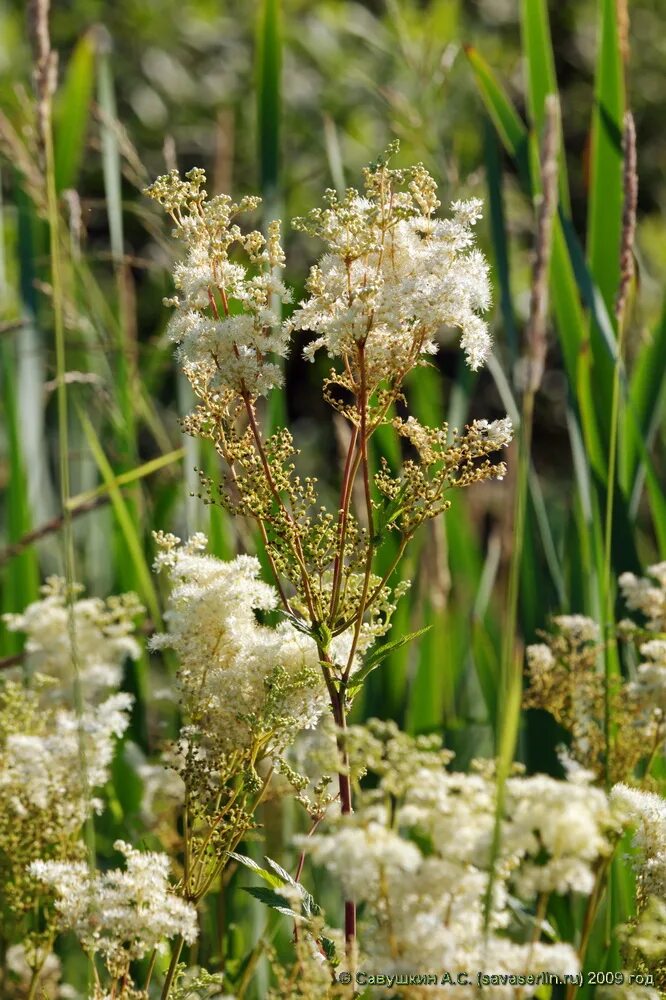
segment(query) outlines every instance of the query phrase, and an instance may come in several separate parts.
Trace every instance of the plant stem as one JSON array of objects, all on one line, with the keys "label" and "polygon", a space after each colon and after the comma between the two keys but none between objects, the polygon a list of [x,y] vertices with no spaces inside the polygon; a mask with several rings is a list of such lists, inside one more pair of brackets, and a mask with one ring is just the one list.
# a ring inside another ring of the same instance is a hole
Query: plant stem
[{"label": "plant stem", "polygon": [[344,563],[347,523],[353,478],[353,461],[358,435],[358,427],[354,425],[347,453],[342,481],[337,544],[337,549],[335,558],[330,610],[331,625],[333,624],[337,610]]},{"label": "plant stem", "polygon": [[368,450],[368,437],[367,420],[368,398],[364,344],[360,343],[358,348],[359,354],[359,366],[361,383],[358,404],[360,427],[360,436],[359,443],[361,458],[364,492],[366,507],[368,541],[362,594],[359,604],[356,619],[353,639],[343,677],[343,681],[346,685],[352,669],[368,599],[374,552],[373,536],[374,536],[372,499],[371,495]]},{"label": "plant stem", "polygon": [[154,970],[155,965],[157,956],[157,948],[155,948],[152,953],[149,964],[144,990],[148,994],[150,984]]},{"label": "plant stem", "polygon": [[[635,235],[638,180],[636,170],[636,143],[632,114],[627,113],[624,124],[623,139],[624,162],[623,173],[624,204],[620,256],[620,281],[614,310],[617,329],[617,342],[612,391],[605,519],[602,591],[602,612],[605,624],[611,629],[615,618],[611,581],[614,502],[619,430],[620,424],[621,384],[623,372],[627,296],[634,269],[633,260],[633,247]],[[611,711],[611,684],[613,673],[619,669],[617,661],[617,638],[611,634],[606,650],[605,665],[606,678],[604,708],[604,725],[606,749],[606,784],[610,787],[611,777],[612,724]]]},{"label": "plant stem", "polygon": [[[319,647],[319,656],[328,691],[333,715],[337,730],[336,740],[340,761],[338,777],[341,811],[343,815],[349,815],[353,812],[351,778],[349,771],[349,759],[345,740],[347,726],[345,702],[346,685],[340,681],[337,688],[332,677],[332,664],[327,650]],[[345,937],[347,957],[351,964],[355,951],[356,929],[356,909],[354,900],[346,900],[344,904],[345,918]]]},{"label": "plant stem", "polygon": [[183,936],[179,936],[173,951],[170,963],[164,983],[161,995],[161,1000],[168,1000],[169,994],[174,981],[184,942]]},{"label": "plant stem", "polygon": [[[592,892],[589,898],[584,916],[578,953],[582,970],[591,934],[597,914],[598,907],[603,891],[605,878],[607,874],[612,860],[612,852],[604,861],[598,872]],[[573,1000],[578,990],[578,985],[570,982],[566,994],[566,1000]]]},{"label": "plant stem", "polygon": [[31,978],[28,991],[26,995],[26,1000],[34,1000],[39,982],[40,973],[41,969],[34,969]]}]

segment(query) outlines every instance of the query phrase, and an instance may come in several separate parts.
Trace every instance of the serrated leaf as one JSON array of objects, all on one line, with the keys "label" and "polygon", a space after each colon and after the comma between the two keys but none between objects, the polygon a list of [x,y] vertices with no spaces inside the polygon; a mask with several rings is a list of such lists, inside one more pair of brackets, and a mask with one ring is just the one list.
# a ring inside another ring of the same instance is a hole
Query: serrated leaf
[{"label": "serrated leaf", "polygon": [[264,856],[266,861],[276,874],[282,881],[282,883],[287,883],[305,892],[302,886],[294,880],[290,873],[268,856]]},{"label": "serrated leaf", "polygon": [[263,879],[267,884],[273,888],[278,888],[283,885],[288,879],[283,878],[263,868],[251,858],[235,852],[229,852],[229,856],[240,863]]},{"label": "serrated leaf", "polygon": [[388,655],[429,631],[432,626],[428,625],[420,629],[383,644],[368,655],[362,667],[354,676],[354,685],[362,683],[365,679]]},{"label": "serrated leaf", "polygon": [[297,919],[301,916],[290,907],[288,900],[272,889],[266,888],[262,886],[258,887],[247,886],[242,888],[246,892],[267,906],[277,911],[293,918]]},{"label": "serrated leaf", "polygon": [[327,961],[334,967],[340,964],[340,959],[338,955],[334,941],[329,938],[323,936],[319,938],[319,942],[324,952]]},{"label": "serrated leaf", "polygon": [[[321,913],[321,909],[310,893],[304,890],[303,903],[303,909],[305,916],[309,918],[317,916]],[[304,889],[300,885],[299,888]]]}]

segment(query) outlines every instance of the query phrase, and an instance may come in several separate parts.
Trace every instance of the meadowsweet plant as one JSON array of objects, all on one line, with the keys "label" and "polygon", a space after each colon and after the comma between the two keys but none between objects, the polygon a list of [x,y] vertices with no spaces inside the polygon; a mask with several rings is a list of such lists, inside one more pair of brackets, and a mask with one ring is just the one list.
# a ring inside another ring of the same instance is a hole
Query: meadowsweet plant
[{"label": "meadowsweet plant", "polygon": [[[621,574],[619,583],[627,608],[645,617],[645,624],[626,617],[617,626],[617,636],[633,651],[637,664],[631,676],[613,678],[607,690],[607,681],[597,668],[604,646],[599,625],[590,618],[580,615],[553,616],[550,630],[541,634],[544,641],[527,647],[527,670],[530,683],[525,695],[525,706],[546,709],[569,734],[571,744],[562,752],[565,765],[577,764],[608,783],[640,780],[649,784],[652,766],[664,749],[666,734],[666,581],[665,563],[648,567],[647,576],[639,578],[630,573]],[[609,742],[606,732],[606,711],[610,713],[611,730]]]},{"label": "meadowsweet plant", "polygon": [[[605,791],[591,786],[587,777],[562,782],[542,775],[526,776],[518,772],[509,778],[502,824],[501,848],[491,899],[487,901],[497,791],[492,761],[477,761],[467,774],[450,769],[453,754],[443,749],[437,737],[408,737],[393,724],[371,720],[366,727],[351,727],[347,732],[351,752],[367,764],[366,780],[356,787],[354,815],[340,815],[300,842],[313,861],[324,868],[362,908],[360,968],[379,971],[390,979],[368,995],[468,997],[475,983],[467,981],[470,970],[488,969],[507,976],[505,984],[488,983],[482,992],[498,999],[511,995],[534,996],[539,990],[538,972],[576,976],[581,960],[570,944],[542,940],[547,906],[551,897],[591,893],[597,869],[612,852],[620,826]],[[409,982],[416,963],[423,972],[439,973],[434,983]],[[451,978],[443,982],[441,969]]]},{"label": "meadowsweet plant", "polygon": [[87,710],[79,717],[73,711],[40,704],[39,689],[27,690],[20,684],[8,681],[0,691],[0,910],[11,923],[10,942],[24,945],[26,961],[35,974],[39,973],[51,949],[56,932],[52,908],[27,868],[34,859],[52,859],[62,864],[78,863],[85,853],[80,831],[84,823],[103,803],[93,792],[107,781],[116,739],[124,733],[128,724],[129,695],[114,694],[96,708]]},{"label": "meadowsweet plant", "polygon": [[[55,972],[50,954],[58,928],[57,914],[52,901],[35,878],[31,863],[51,864],[76,871],[86,854],[81,828],[105,806],[99,791],[108,780],[116,745],[128,728],[132,697],[118,690],[124,658],[138,656],[139,648],[132,634],[140,605],[132,594],[102,602],[94,598],[73,601],[74,624],[80,627],[80,656],[76,661],[72,651],[72,632],[65,607],[66,589],[63,581],[52,577],[43,588],[43,598],[29,606],[22,614],[5,616],[9,628],[26,633],[25,660],[20,675],[5,677],[0,688],[0,911],[7,920],[9,947],[22,949],[17,957],[18,981],[22,967],[28,970],[26,995],[32,997]],[[5,978],[3,989],[10,989]]]},{"label": "meadowsweet plant", "polygon": [[[24,668],[29,674],[40,673],[60,682],[49,689],[55,697],[74,697],[74,684],[80,685],[82,696],[88,701],[93,700],[116,688],[121,684],[123,664],[127,659],[136,660],[140,654],[140,647],[134,635],[135,623],[144,610],[135,594],[112,596],[105,601],[95,597],[81,598],[82,586],[74,583],[71,603],[68,607],[68,589],[65,579],[51,576],[41,588],[42,597],[28,606],[22,613],[2,616],[9,630],[24,633],[26,638],[23,657]],[[72,636],[76,637],[76,656],[72,648]]]},{"label": "meadowsweet plant", "polygon": [[122,998],[146,997],[145,990],[135,990],[130,971],[131,963],[152,953],[177,934],[190,944],[194,941],[198,932],[196,908],[174,895],[169,886],[169,859],[165,854],[138,851],[118,840],[113,847],[125,857],[125,869],[114,869],[100,873],[91,873],[85,861],[77,863],[35,860],[28,869],[33,878],[51,888],[55,896],[56,923],[59,929],[73,931],[88,955],[101,957],[107,970],[107,981],[95,981],[94,999],[110,996]]},{"label": "meadowsweet plant", "polygon": [[259,579],[259,560],[245,555],[227,563],[204,553],[206,538],[198,534],[183,545],[174,535],[157,535],[160,548],[155,568],[168,577],[170,588],[165,617],[169,631],[152,638],[153,649],[172,648],[179,655],[178,684],[185,722],[169,759],[184,782],[184,866],[181,889],[184,898],[196,902],[204,896],[237,844],[253,825],[253,815],[268,786],[273,768],[298,730],[313,726],[326,707],[326,695],[314,641],[286,620],[273,627],[257,623],[256,612],[272,612],[278,600],[275,588]]},{"label": "meadowsweet plant", "polygon": [[[147,191],[172,217],[185,255],[173,272],[177,295],[168,301],[175,311],[169,327],[178,358],[199,402],[183,424],[188,433],[212,440],[222,460],[225,474],[220,489],[203,477],[209,500],[257,523],[286,623],[309,639],[338,731],[340,801],[343,814],[351,813],[352,799],[344,732],[349,704],[365,673],[371,645],[385,633],[401,590],[390,586],[394,570],[419,526],[448,509],[451,490],[504,474],[504,465],[489,458],[511,440],[511,422],[478,420],[460,431],[422,426],[408,411],[403,388],[408,373],[434,356],[442,329],[458,328],[468,365],[477,370],[488,355],[491,340],[481,314],[490,298],[486,261],[474,244],[473,226],[481,214],[479,201],[454,203],[450,218],[441,218],[435,182],[422,165],[402,170],[388,166],[396,146],[364,172],[364,191],[326,192],[323,206],[294,225],[325,244],[325,253],[309,274],[306,297],[282,323],[273,304],[291,300],[280,274],[285,262],[277,223],[271,224],[266,235],[242,227],[243,216],[259,206],[256,197],[234,202],[226,195],[207,196],[204,171],[193,169],[183,178],[175,171],[158,179]],[[261,428],[259,401],[282,383],[280,360],[286,358],[296,334],[310,337],[303,350],[307,359],[324,349],[333,364],[323,386],[324,400],[348,422],[350,432],[337,509],[322,507],[315,480],[298,475],[294,441],[284,426],[265,436]],[[373,475],[369,455],[370,440],[380,427],[391,428],[404,444],[404,460],[397,472],[384,463]],[[391,535],[397,539],[397,555],[386,572],[377,573],[377,554]],[[351,948],[355,934],[355,909],[350,900],[346,906],[346,935]],[[353,502],[358,491],[362,497],[359,510]]]},{"label": "meadowsweet plant", "polygon": [[612,790],[611,797],[618,811],[623,812],[626,820],[634,830],[633,841],[635,853],[632,859],[637,881],[637,913],[631,923],[622,929],[622,934],[627,967],[634,968],[646,975],[652,975],[657,986],[663,990],[666,984],[666,802],[662,796],[619,783]]}]

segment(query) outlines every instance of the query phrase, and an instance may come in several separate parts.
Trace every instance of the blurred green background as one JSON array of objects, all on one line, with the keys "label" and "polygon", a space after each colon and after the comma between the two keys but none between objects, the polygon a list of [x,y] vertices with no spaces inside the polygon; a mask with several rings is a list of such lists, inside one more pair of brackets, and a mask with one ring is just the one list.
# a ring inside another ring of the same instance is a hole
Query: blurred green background
[{"label": "blurred green background", "polygon": [[[611,316],[620,208],[618,122],[606,121],[611,147],[609,163],[591,163],[591,132],[596,107],[620,120],[626,97],[637,123],[640,187],[637,274],[627,345],[628,362],[642,368],[640,425],[650,445],[659,444],[660,364],[664,362],[661,275],[666,261],[663,96],[664,31],[660,0],[636,3],[629,14],[621,3],[523,1],[347,3],[94,2],[78,0],[51,11],[52,44],[59,54],[59,88],[55,108],[57,182],[67,232],[65,293],[72,495],[108,485],[95,510],[76,518],[78,574],[94,592],[137,586],[156,619],[160,602],[149,579],[150,528],[205,529],[222,555],[253,543],[249,533],[187,495],[198,488],[194,464],[213,469],[216,461],[200,444],[182,439],[175,418],[190,405],[163,336],[173,251],[167,227],[141,193],[142,186],[168,167],[205,166],[211,191],[263,192],[266,215],[284,218],[289,280],[298,294],[317,250],[289,228],[289,220],[316,204],[324,187],[361,183],[361,168],[398,136],[402,163],[422,160],[440,182],[442,201],[475,194],[487,202],[479,239],[491,262],[496,298],[490,319],[497,345],[492,369],[474,377],[463,369],[453,336],[447,339],[434,368],[412,380],[413,405],[422,418],[459,425],[471,416],[500,417],[520,391],[521,339],[528,306],[534,215],[518,156],[512,156],[465,50],[472,45],[527,123],[539,125],[551,58],[560,92],[569,194],[565,220],[580,248],[588,241],[588,279],[595,281]],[[46,232],[39,203],[40,163],[31,95],[31,47],[23,3],[5,4],[1,15],[0,88],[4,113],[2,308],[5,431],[0,471],[8,546],[59,515],[53,341]],[[404,570],[416,580],[402,621],[433,617],[437,625],[417,653],[398,653],[369,694],[367,708],[418,727],[447,727],[451,740],[462,721],[493,725],[492,696],[504,570],[512,545],[511,483],[491,484],[458,496],[447,519],[433,527]],[[583,550],[594,546],[582,476],[602,503],[606,420],[597,413],[600,463],[595,469],[565,343],[572,335],[553,324],[546,376],[537,400],[533,455],[538,494],[533,493],[522,600],[522,632],[528,641],[552,609],[594,609]],[[324,491],[336,488],[337,435],[318,388],[327,363],[305,365],[296,347],[288,364],[286,402],[275,404],[271,420],[287,413],[302,449],[303,468],[321,477]],[[615,569],[636,568],[656,555],[655,511],[639,488],[647,475],[634,446],[624,464],[623,505],[634,505],[613,541]],[[37,576],[62,567],[56,531],[2,558],[5,610],[16,609],[34,592]],[[592,398],[607,409],[609,358],[593,334]],[[595,98],[602,70],[602,29],[612,33],[609,100],[607,112]],[[611,218],[605,266],[593,260],[592,213]],[[585,339],[590,292],[578,261],[573,309]],[[611,177],[598,206],[590,196],[591,176]],[[138,478],[108,491],[109,481],[125,473]],[[579,426],[582,467],[576,472],[575,426]],[[556,320],[558,291],[550,289]]]},{"label": "blurred green background", "polygon": [[[563,134],[559,213],[550,278],[551,315],[547,369],[536,403],[527,523],[521,559],[519,629],[529,642],[551,613],[576,610],[599,616],[603,601],[603,519],[608,489],[615,491],[612,571],[639,570],[666,550],[663,402],[666,349],[663,279],[666,257],[665,27],[663,0],[566,0],[470,0],[346,2],[167,0],[71,0],[52,9],[52,45],[59,53],[59,88],[55,104],[56,181],[63,221],[61,233],[69,420],[68,459],[74,515],[76,574],[94,594],[136,588],[149,610],[149,628],[160,623],[161,599],[151,573],[152,529],[208,532],[213,551],[223,556],[255,546],[251,529],[200,503],[195,465],[216,476],[217,460],[202,443],[183,439],[176,419],[191,403],[164,336],[174,250],[166,224],[141,189],[166,168],[206,167],[210,191],[263,192],[266,219],[279,214],[285,224],[289,280],[298,295],[318,250],[289,228],[289,220],[319,203],[323,188],[361,184],[361,169],[397,136],[404,164],[422,160],[438,181],[443,202],[475,194],[487,203],[478,238],[491,263],[495,294],[490,320],[496,346],[491,366],[476,376],[465,370],[454,335],[446,336],[435,366],[417,373],[408,386],[414,413],[429,424],[518,414],[538,187],[534,161],[547,93],[559,89]],[[3,611],[18,610],[36,596],[40,577],[63,569],[51,277],[25,3],[4,3],[0,13],[0,147],[3,153],[0,258],[0,354],[3,422],[0,437],[0,570]],[[457,494],[447,515],[421,535],[400,571],[414,583],[395,616],[397,631],[433,625],[418,645],[399,649],[372,678],[354,714],[393,717],[414,732],[440,731],[463,767],[474,754],[492,753],[499,727],[498,696],[507,570],[515,543],[512,500],[517,453],[510,450],[508,479]],[[265,416],[270,423],[288,417],[298,441],[302,471],[319,476],[324,496],[335,504],[341,434],[319,394],[326,363],[305,364],[296,346],[286,368],[287,390]],[[617,476],[607,478],[622,196],[620,135],[625,107],[636,115],[640,188],[636,267],[628,314]],[[132,738],[151,753],[165,732],[149,697],[151,680],[160,685],[162,667],[144,661],[126,683],[139,697]],[[561,736],[546,717],[530,712],[521,725],[519,754],[530,767],[558,771],[554,748]],[[373,456],[395,461],[395,443],[381,436]],[[17,638],[2,631],[0,656],[17,656]]]}]

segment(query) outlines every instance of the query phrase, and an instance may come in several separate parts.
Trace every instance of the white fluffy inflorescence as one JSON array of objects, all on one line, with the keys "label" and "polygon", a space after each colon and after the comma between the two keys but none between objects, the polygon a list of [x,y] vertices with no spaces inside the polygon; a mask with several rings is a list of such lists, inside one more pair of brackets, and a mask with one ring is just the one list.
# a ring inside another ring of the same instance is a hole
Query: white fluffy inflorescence
[{"label": "white fluffy inflorescence", "polygon": [[636,866],[644,894],[666,898],[666,800],[659,795],[632,788],[622,783],[617,783],[611,791],[611,800],[619,813],[635,830],[633,844],[637,851]]},{"label": "white fluffy inflorescence", "polygon": [[647,619],[647,627],[650,631],[659,632],[666,632],[666,561],[646,567],[647,577],[637,577],[634,573],[626,572],[619,577],[619,582],[625,602],[630,609],[640,611]]},{"label": "white fluffy inflorescence", "polygon": [[42,832],[51,828],[55,837],[74,836],[94,808],[100,807],[98,801],[91,797],[91,790],[101,786],[108,780],[109,769],[115,750],[115,740],[123,735],[128,725],[132,698],[128,694],[118,693],[110,697],[98,706],[85,709],[80,716],[71,710],[61,709],[38,713],[33,731],[10,732],[0,743],[0,806],[6,817],[13,815],[19,820],[36,813],[41,816]]},{"label": "white fluffy inflorescence", "polygon": [[152,639],[153,648],[173,648],[181,661],[178,674],[184,707],[191,722],[203,733],[215,733],[216,743],[232,750],[248,746],[251,740],[268,735],[273,748],[281,746],[296,730],[313,726],[327,705],[315,642],[284,621],[273,627],[258,624],[256,612],[270,612],[278,606],[276,590],[259,579],[260,565],[256,558],[243,555],[227,562],[202,553],[207,543],[204,535],[195,535],[183,546],[174,535],[157,535],[162,550],[156,560],[155,567],[168,573],[171,589],[165,618],[169,631]]},{"label": "white fluffy inflorescence", "polygon": [[198,932],[195,906],[174,895],[169,886],[169,858],[163,854],[137,851],[125,842],[118,841],[113,845],[126,859],[126,870],[116,869],[100,873],[91,873],[86,863],[35,861],[30,866],[31,875],[55,891],[55,905],[61,930],[74,931],[86,951],[101,954],[113,976],[123,974],[131,961],[142,958],[170,938],[180,935],[190,944],[194,941]]},{"label": "white fluffy inflorescence", "polygon": [[[471,968],[492,968],[499,973],[518,976],[541,971],[575,974],[580,966],[574,950],[567,944],[536,942],[529,946],[516,931],[516,914],[551,894],[591,893],[597,864],[610,853],[618,826],[606,794],[583,779],[563,782],[541,775],[508,778],[505,805],[489,915],[489,930],[485,933],[485,911],[495,822],[496,780],[489,765],[479,765],[470,775],[448,770],[409,747],[403,746],[395,757],[395,739],[387,744],[386,759],[391,761],[375,791],[362,792],[353,815],[332,820],[328,831],[301,838],[298,844],[340,881],[348,898],[364,904],[363,919],[369,924],[362,938],[365,964],[397,976],[413,972],[416,956],[420,967],[446,969],[454,976]],[[467,998],[469,986],[446,985],[422,991],[424,995]],[[400,987],[400,996],[420,998],[419,987]],[[483,992],[499,1000],[507,989],[490,985]],[[522,996],[533,996],[537,987],[526,984]]]},{"label": "white fluffy inflorescence", "polygon": [[275,300],[289,302],[290,294],[279,277],[285,258],[281,247],[279,221],[270,223],[266,238],[257,230],[243,233],[237,222],[240,215],[257,210],[262,199],[247,196],[237,203],[224,193],[208,199],[203,171],[195,167],[182,180],[176,171],[157,179],[147,192],[169,212],[177,227],[176,233],[185,245],[185,260],[174,268],[174,282],[180,295],[167,301],[177,310],[169,326],[170,337],[179,344],[178,357],[191,380],[214,390],[227,389],[254,399],[282,382],[280,367],[266,358],[267,354],[286,358],[289,338],[272,306]]},{"label": "white fluffy inflorescence", "polygon": [[[50,689],[51,693],[66,697],[76,676],[85,699],[91,699],[119,686],[122,676],[123,661],[128,658],[135,660],[140,656],[140,648],[133,634],[135,617],[144,610],[135,594],[128,594],[103,600],[99,598],[79,598],[69,603],[66,581],[58,577],[50,577],[42,588],[42,599],[31,603],[21,614],[6,614],[4,619],[9,629],[26,633],[25,664],[30,673],[39,673],[57,680],[59,685]],[[75,595],[83,589],[75,585]],[[72,632],[76,638],[73,651]]]},{"label": "white fluffy inflorescence", "polygon": [[600,628],[597,622],[587,616],[579,614],[553,616],[552,621],[558,630],[572,643],[578,644],[598,642],[600,637]]},{"label": "white fluffy inflorescence", "polygon": [[660,729],[663,733],[663,723],[666,718],[666,639],[652,639],[641,644],[639,648],[640,652],[645,659],[638,665],[635,678],[628,684],[628,692],[653,715],[657,714],[661,724]]},{"label": "white fluffy inflorescence", "polygon": [[389,170],[384,166],[366,172],[366,194],[350,189],[341,201],[333,191],[326,192],[326,206],[311,213],[307,220],[297,220],[296,225],[324,240],[328,249],[318,264],[311,269],[307,287],[310,296],[293,315],[292,328],[318,334],[304,352],[310,360],[322,346],[331,358],[352,359],[362,343],[370,386],[385,378],[401,380],[405,372],[437,351],[437,338],[444,327],[461,329],[461,341],[469,366],[475,371],[485,362],[490,350],[490,335],[479,313],[487,309],[490,302],[488,264],[476,246],[472,228],[481,215],[481,201],[453,202],[449,220],[434,216],[440,205],[434,180],[421,164],[408,171]]}]

